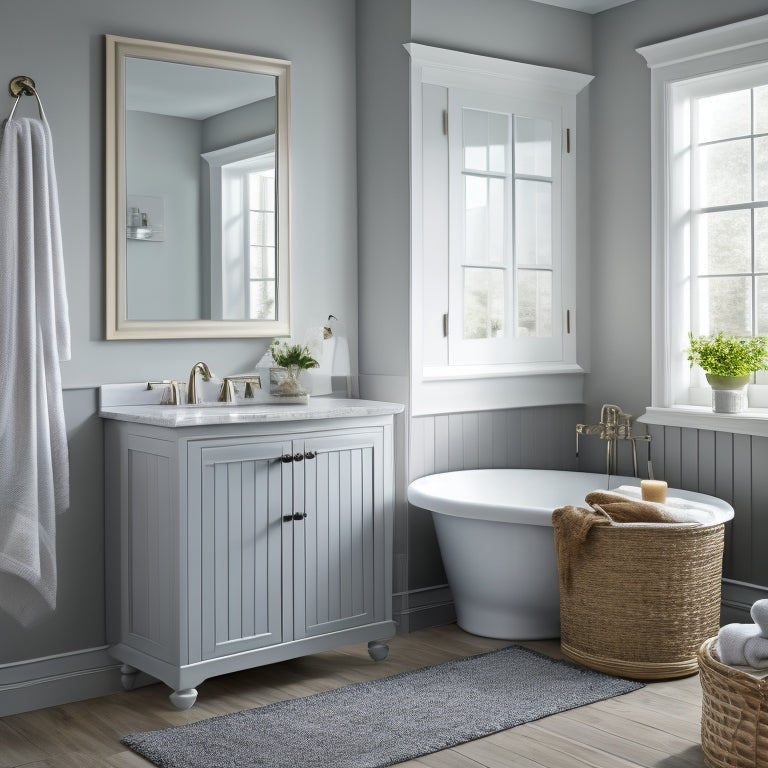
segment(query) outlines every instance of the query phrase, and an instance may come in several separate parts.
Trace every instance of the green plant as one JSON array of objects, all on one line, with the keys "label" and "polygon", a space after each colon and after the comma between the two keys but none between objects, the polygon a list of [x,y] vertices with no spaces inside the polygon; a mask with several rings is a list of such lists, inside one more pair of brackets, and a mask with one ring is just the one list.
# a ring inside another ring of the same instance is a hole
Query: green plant
[{"label": "green plant", "polygon": [[300,344],[290,344],[276,339],[271,343],[269,348],[273,359],[277,366],[284,368],[294,365],[301,369],[306,369],[318,367],[319,363],[310,355],[308,347]]},{"label": "green plant", "polygon": [[689,332],[689,348],[687,352],[687,358],[691,365],[697,364],[707,373],[720,376],[745,376],[755,371],[768,369],[768,337],[764,336],[746,337],[726,336],[721,332],[713,336],[703,336],[695,337]]}]

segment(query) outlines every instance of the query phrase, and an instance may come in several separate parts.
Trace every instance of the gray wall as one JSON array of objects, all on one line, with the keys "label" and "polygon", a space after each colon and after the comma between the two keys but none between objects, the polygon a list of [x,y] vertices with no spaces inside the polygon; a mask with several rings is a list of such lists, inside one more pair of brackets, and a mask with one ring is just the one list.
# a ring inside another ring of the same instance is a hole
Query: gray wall
[{"label": "gray wall", "polygon": [[202,128],[201,121],[144,112],[126,111],[126,186],[128,195],[160,197],[164,204],[164,240],[158,241],[126,240],[127,275],[127,313],[130,320],[193,320],[202,318],[200,306],[202,267],[195,259],[195,254],[200,254],[200,228],[196,219],[188,214],[200,211],[201,176],[199,172]]},{"label": "gray wall", "polygon": [[[187,376],[193,363],[202,358],[218,373],[247,370],[260,358],[270,340],[104,341],[104,91],[105,33],[207,47],[291,60],[292,244],[293,323],[300,338],[308,327],[320,325],[331,313],[345,321],[355,366],[357,339],[357,213],[356,208],[354,0],[166,0],[135,0],[129,4],[88,0],[68,4],[50,0],[31,0],[5,7],[0,42],[7,79],[25,73],[36,81],[53,134],[58,181],[72,338],[72,360],[61,364],[72,476],[71,509],[58,518],[59,595],[57,612],[26,631],[6,615],[0,615],[0,715],[7,701],[24,700],[18,681],[60,672],[43,663],[26,666],[18,663],[66,653],[66,668],[77,667],[80,652],[104,646],[104,588],[102,438],[95,387],[101,383]],[[16,114],[37,116],[33,99],[25,97]],[[5,114],[9,113],[13,99],[6,97]],[[77,684],[68,678],[64,687]]]},{"label": "gray wall", "polygon": [[[359,239],[360,319],[360,390],[362,396],[406,403],[406,413],[397,436],[397,505],[395,513],[395,616],[406,630],[452,617],[440,557],[430,518],[421,510],[409,508],[405,500],[406,483],[420,474],[424,465],[423,424],[480,420],[480,413],[411,420],[408,414],[409,389],[410,237],[409,164],[409,59],[402,44],[409,41],[588,73],[592,71],[592,17],[524,0],[401,0],[385,3],[375,0],[357,0],[358,75]],[[545,429],[554,417],[559,427],[553,432],[542,431],[557,447],[565,434],[560,409],[530,409],[494,413],[497,428],[508,429],[510,442],[533,439],[539,421]],[[441,447],[435,445],[437,460],[426,465],[447,469],[463,469],[454,444],[451,461],[441,461]],[[512,452],[495,466],[514,466],[518,453]],[[557,466],[560,448],[550,452],[546,467]],[[573,425],[581,409],[565,409]],[[579,236],[587,243],[589,227],[583,226]],[[414,449],[423,459],[408,456]]]},{"label": "gray wall", "polygon": [[[102,436],[94,387],[101,383],[187,375],[192,363],[203,358],[218,372],[248,369],[261,355],[268,340],[104,342],[104,161],[104,33],[108,33],[252,53],[291,60],[293,320],[299,333],[333,313],[346,323],[355,366],[360,332],[361,394],[408,404],[409,280],[408,58],[401,44],[411,41],[594,73],[591,98],[592,373],[587,377],[586,407],[512,410],[497,415],[488,433],[488,414],[445,415],[411,420],[407,414],[397,422],[399,497],[396,524],[396,590],[406,626],[445,615],[436,595],[444,588],[444,577],[428,519],[403,503],[406,481],[424,471],[486,465],[574,467],[572,423],[597,416],[602,402],[616,402],[637,416],[650,400],[650,248],[649,73],[635,47],[768,11],[764,0],[641,0],[593,17],[521,0],[349,0],[135,0],[131,3],[28,1],[6,7],[0,37],[7,77],[26,73],[38,82],[55,141],[73,340],[73,361],[62,364],[72,477],[72,506],[58,521],[59,610],[28,631],[0,615],[0,700],[20,694],[12,682],[36,678],[21,662],[59,654],[89,655],[104,643]],[[768,495],[760,480],[765,447],[752,442],[750,472],[732,477],[729,487],[739,511],[749,510],[749,521],[729,532],[728,568],[736,579],[768,580],[758,561],[762,514]],[[748,451],[741,438],[732,438],[735,454],[722,449],[729,438],[696,433],[695,460],[689,450],[693,437],[664,432],[653,441],[666,450],[656,457],[658,473],[673,475],[679,463],[695,461],[698,477],[723,476],[730,461]],[[601,471],[602,447],[592,440],[580,465],[585,470]],[[531,456],[516,449],[535,439],[536,451]],[[743,566],[740,548],[749,546],[751,559]],[[34,112],[28,98],[19,113]]]}]

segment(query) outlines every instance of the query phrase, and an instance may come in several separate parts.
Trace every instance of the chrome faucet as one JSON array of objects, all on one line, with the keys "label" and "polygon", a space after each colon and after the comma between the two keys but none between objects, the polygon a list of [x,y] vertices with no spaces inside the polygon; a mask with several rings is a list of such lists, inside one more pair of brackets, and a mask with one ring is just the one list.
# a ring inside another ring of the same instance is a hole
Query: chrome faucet
[{"label": "chrome faucet", "polygon": [[[650,443],[651,434],[632,435],[631,415],[623,412],[619,406],[611,404],[604,404],[601,409],[600,422],[595,424],[576,424],[576,456],[579,457],[579,435],[595,435],[606,442],[606,473],[615,475],[617,471],[617,442],[622,439],[631,441],[634,476],[638,477],[636,442],[640,440]],[[648,464],[649,478],[653,477],[652,467],[649,455]]]},{"label": "chrome faucet", "polygon": [[189,376],[189,380],[187,388],[187,404],[193,404],[201,402],[200,396],[197,391],[196,374],[200,373],[203,381],[210,381],[212,374],[208,366],[205,362],[199,361],[192,368]]}]

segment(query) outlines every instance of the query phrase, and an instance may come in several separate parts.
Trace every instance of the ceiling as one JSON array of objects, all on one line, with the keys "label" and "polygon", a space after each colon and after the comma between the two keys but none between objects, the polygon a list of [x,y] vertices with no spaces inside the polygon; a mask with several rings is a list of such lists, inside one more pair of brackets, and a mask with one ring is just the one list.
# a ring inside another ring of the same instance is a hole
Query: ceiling
[{"label": "ceiling", "polygon": [[580,11],[592,14],[596,13],[631,2],[634,0],[533,0],[533,1],[561,7],[572,10]]}]

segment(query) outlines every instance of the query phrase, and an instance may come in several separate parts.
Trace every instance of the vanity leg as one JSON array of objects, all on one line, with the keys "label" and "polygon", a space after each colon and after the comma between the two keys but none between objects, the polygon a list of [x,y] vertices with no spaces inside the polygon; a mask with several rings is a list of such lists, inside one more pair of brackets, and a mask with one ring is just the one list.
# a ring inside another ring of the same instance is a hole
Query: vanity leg
[{"label": "vanity leg", "polygon": [[121,675],[121,683],[124,690],[129,691],[134,689],[138,675],[140,670],[128,664],[123,664],[120,669]]},{"label": "vanity leg", "polygon": [[388,656],[389,648],[387,644],[381,641],[370,641],[368,644],[368,652],[371,658],[375,661],[382,661]]},{"label": "vanity leg", "polygon": [[198,693],[195,688],[188,688],[175,691],[168,696],[171,702],[177,709],[184,710],[191,708],[195,703]]}]

